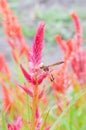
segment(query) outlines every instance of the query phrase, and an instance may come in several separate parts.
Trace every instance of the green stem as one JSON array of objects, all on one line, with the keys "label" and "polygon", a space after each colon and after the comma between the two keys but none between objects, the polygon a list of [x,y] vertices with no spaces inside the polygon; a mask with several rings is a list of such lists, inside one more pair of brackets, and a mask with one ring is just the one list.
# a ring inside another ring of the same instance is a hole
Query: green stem
[{"label": "green stem", "polygon": [[35,86],[34,87],[34,95],[32,101],[32,115],[31,126],[31,130],[35,130],[35,126],[36,118],[36,112],[38,105],[38,85],[37,85]]},{"label": "green stem", "polygon": [[29,102],[30,104],[29,100],[29,96],[30,95],[26,94],[27,104],[27,111],[28,115],[27,118],[27,122],[29,120],[30,122],[30,107]]}]

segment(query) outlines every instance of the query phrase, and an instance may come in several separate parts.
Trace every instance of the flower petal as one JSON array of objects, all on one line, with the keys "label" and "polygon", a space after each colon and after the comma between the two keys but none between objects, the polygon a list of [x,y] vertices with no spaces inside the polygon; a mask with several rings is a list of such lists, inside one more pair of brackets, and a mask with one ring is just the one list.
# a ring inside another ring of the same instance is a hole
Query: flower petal
[{"label": "flower petal", "polygon": [[48,74],[46,73],[39,75],[38,80],[38,84],[42,83],[42,81],[46,78]]},{"label": "flower petal", "polygon": [[23,89],[29,96],[33,97],[33,94],[31,90],[28,90],[30,89],[25,86],[23,86],[19,84],[17,86]]},{"label": "flower petal", "polygon": [[25,77],[30,83],[35,84],[36,84],[35,78],[34,80],[31,75],[24,69],[22,65],[20,65],[20,67]]}]

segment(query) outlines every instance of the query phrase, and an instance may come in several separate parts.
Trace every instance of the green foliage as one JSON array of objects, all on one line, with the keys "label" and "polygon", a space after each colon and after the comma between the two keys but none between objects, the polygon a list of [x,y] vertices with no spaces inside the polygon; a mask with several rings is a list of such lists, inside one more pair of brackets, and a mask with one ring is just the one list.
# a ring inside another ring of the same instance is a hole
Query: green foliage
[{"label": "green foliage", "polygon": [[[86,110],[86,102],[83,106],[83,102],[82,101],[82,105],[79,107],[78,108],[76,104],[78,100],[79,103],[80,98],[84,98],[83,97],[86,93],[86,89],[85,89],[81,91],[74,95],[73,95],[72,99],[70,103],[70,105],[67,105],[69,106],[65,108],[62,113],[55,121],[53,124],[52,128],[49,130],[54,130],[58,128],[58,129],[62,128],[60,129],[63,130],[65,126],[65,129],[70,130],[76,130],[77,127],[78,130],[82,130],[80,129],[85,130],[81,128],[84,127],[84,128],[86,127],[85,122],[82,121],[86,121],[86,116],[83,114],[86,112],[85,108]],[[59,124],[60,122],[60,126]]]},{"label": "green foliage", "polygon": [[3,130],[7,130],[6,122],[5,118],[5,114],[2,110],[2,128]]}]

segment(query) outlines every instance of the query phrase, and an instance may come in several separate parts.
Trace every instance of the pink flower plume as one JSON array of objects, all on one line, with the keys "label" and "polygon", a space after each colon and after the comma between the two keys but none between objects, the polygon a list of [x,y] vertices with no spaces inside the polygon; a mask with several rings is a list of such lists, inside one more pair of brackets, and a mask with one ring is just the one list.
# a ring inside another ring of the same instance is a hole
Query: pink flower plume
[{"label": "pink flower plume", "polygon": [[83,42],[82,39],[82,29],[79,18],[75,12],[73,12],[72,11],[71,16],[74,22],[76,34],[75,32],[75,42],[76,40],[75,44],[78,48],[82,43]]},{"label": "pink flower plume", "polygon": [[42,59],[42,51],[44,44],[44,29],[45,23],[43,22],[41,22],[37,30],[36,34],[34,38],[33,46],[32,47],[32,51],[30,59],[33,64],[36,65],[40,64]]},{"label": "pink flower plume", "polygon": [[76,32],[80,32],[79,33],[82,31],[79,18],[75,12],[73,12],[72,11],[71,16],[74,21],[75,27]]}]

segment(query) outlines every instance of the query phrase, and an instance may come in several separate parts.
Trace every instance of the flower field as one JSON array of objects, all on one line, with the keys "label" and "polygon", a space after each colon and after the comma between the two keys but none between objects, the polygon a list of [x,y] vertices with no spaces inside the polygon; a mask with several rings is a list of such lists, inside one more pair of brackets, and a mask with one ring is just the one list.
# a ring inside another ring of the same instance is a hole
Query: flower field
[{"label": "flower field", "polygon": [[[0,0],[0,18],[2,21],[2,25],[5,35],[7,43],[11,50],[10,54],[14,65],[15,77],[10,70],[9,64],[6,60],[4,54],[0,52],[0,86],[2,89],[2,98],[0,101],[0,129],[3,130],[86,130],[86,49],[82,47],[86,41],[83,36],[83,31],[81,23],[79,18],[76,12],[72,11],[69,16],[73,22],[74,33],[72,37],[68,39],[64,39],[60,34],[56,33],[54,37],[56,43],[59,47],[63,54],[60,61],[56,61],[53,63],[48,65],[43,63],[43,51],[45,40],[45,30],[47,23],[44,21],[40,21],[39,25],[35,31],[35,35],[34,35],[32,44],[27,43],[25,38],[22,32],[22,28],[19,23],[17,18],[14,14],[12,10],[8,5],[7,0]],[[56,55],[58,54],[58,50],[55,54]]]}]

